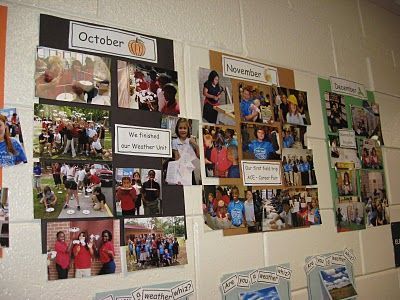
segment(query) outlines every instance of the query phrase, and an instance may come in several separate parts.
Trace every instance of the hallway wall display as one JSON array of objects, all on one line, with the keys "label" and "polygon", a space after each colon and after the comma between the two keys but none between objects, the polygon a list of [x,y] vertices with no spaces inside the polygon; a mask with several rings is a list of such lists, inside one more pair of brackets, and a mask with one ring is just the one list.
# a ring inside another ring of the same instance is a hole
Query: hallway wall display
[{"label": "hallway wall display", "polygon": [[323,116],[331,167],[330,172],[332,192],[336,217],[337,231],[341,232],[364,229],[370,227],[384,225],[390,223],[389,206],[385,182],[382,149],[384,142],[382,135],[379,110],[379,106],[375,102],[374,95],[371,91],[366,91],[363,85],[342,79],[332,77],[330,80],[318,78],[323,111]]}]

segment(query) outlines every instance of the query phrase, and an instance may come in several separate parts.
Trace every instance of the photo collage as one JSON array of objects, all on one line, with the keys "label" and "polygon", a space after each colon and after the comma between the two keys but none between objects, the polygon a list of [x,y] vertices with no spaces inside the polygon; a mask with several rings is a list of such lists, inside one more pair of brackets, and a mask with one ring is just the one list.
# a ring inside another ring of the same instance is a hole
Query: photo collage
[{"label": "photo collage", "polygon": [[[178,76],[174,69],[173,40],[157,39],[160,44],[171,50],[160,53],[159,64],[151,64],[140,60],[129,60],[116,55],[106,55],[70,49],[62,43],[54,44],[50,35],[41,27],[41,41],[36,50],[35,93],[38,100],[34,105],[33,130],[33,196],[34,218],[41,219],[43,224],[42,249],[48,256],[48,280],[68,279],[138,270],[187,264],[186,249],[186,228],[183,185],[201,184],[199,157],[199,125],[197,121],[178,117],[179,109]],[[155,155],[146,155],[152,151],[140,151],[149,139],[161,139],[168,136],[162,143],[171,151],[170,158],[164,159],[160,149],[154,149]],[[22,137],[16,112],[10,112],[9,124],[11,136],[19,139],[22,145]],[[55,22],[58,26],[69,24],[69,20],[41,15],[41,23]],[[123,245],[125,250],[127,266],[121,264],[120,249]],[[128,150],[126,154],[116,150],[122,147]],[[68,40],[68,34],[63,31],[60,35]],[[123,127],[121,132],[117,125]]]},{"label": "photo collage", "polygon": [[[205,224],[213,230],[223,229],[224,235],[242,234],[252,232],[270,231],[321,224],[318,205],[317,178],[315,173],[312,149],[307,149],[306,139],[307,125],[311,125],[306,92],[294,89],[294,83],[282,76],[282,82],[289,82],[289,88],[225,76],[225,72],[218,61],[222,54],[210,51],[210,64],[214,69],[199,68],[199,87],[202,116],[202,132],[204,161],[203,170],[203,212]],[[293,78],[293,74],[285,76]]]},{"label": "photo collage", "polygon": [[386,190],[382,152],[383,141],[380,120],[379,107],[375,102],[371,93],[368,100],[360,99],[331,92],[328,85],[329,81],[319,78],[320,90],[324,113],[325,125],[330,156],[332,189],[335,201],[335,208],[337,231],[343,232],[388,224],[390,223],[389,206]]}]

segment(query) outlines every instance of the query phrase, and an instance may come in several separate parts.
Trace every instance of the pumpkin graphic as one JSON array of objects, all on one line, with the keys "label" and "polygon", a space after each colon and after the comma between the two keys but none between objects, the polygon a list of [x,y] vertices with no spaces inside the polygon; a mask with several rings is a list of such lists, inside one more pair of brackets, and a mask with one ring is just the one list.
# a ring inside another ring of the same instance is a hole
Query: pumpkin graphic
[{"label": "pumpkin graphic", "polygon": [[134,40],[129,41],[128,46],[129,51],[134,55],[137,56],[142,56],[145,54],[146,50],[146,48],[143,41],[137,38]]}]

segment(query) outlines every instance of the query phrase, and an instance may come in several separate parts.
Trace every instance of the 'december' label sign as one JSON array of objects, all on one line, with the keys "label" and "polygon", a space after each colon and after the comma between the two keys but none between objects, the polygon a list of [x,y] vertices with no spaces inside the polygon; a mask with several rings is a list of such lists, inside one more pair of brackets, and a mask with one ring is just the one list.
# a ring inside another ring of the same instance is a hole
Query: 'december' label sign
[{"label": "'december' label sign", "polygon": [[278,85],[278,78],[277,69],[273,67],[242,59],[222,55],[222,59],[223,71],[223,76],[232,78],[237,79],[242,79],[244,80],[258,82],[270,85]]},{"label": "'december' label sign", "polygon": [[358,83],[343,79],[342,78],[330,77],[331,87],[332,92],[335,92],[339,94],[347,95],[357,97],[355,98],[367,99],[367,93],[364,85]]},{"label": "'december' label sign", "polygon": [[155,63],[157,63],[157,42],[155,38],[153,38],[117,29],[91,25],[73,21],[70,21],[69,36],[69,48],[79,50],[88,51],[118,56]]}]

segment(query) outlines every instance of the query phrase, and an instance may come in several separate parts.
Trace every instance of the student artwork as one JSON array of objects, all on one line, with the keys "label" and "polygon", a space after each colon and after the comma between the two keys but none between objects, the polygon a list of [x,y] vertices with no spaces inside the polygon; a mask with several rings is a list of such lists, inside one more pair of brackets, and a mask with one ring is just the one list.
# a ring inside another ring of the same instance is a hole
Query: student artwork
[{"label": "student artwork", "polygon": [[338,132],[338,130],[343,128],[347,128],[347,116],[344,96],[331,92],[325,92],[324,94],[327,119],[328,119],[329,131],[332,132]]},{"label": "student artwork", "polygon": [[391,225],[392,238],[394,250],[395,263],[396,267],[399,267],[400,265],[400,222],[392,222]]},{"label": "student artwork", "polygon": [[36,96],[41,98],[53,100],[100,105],[105,105],[110,106],[111,88],[111,74],[110,70],[111,60],[108,58],[44,47],[38,47],[37,51],[35,77]]},{"label": "student artwork", "polygon": [[39,162],[35,162],[33,169],[33,193],[34,219],[59,219],[113,217],[113,213],[114,209],[112,192],[113,180],[113,169],[111,164],[103,163],[79,163],[68,161],[54,161],[42,160]]},{"label": "student artwork", "polygon": [[311,149],[304,149],[284,148],[282,151],[282,165],[284,173],[284,186],[299,186],[316,185],[317,183],[315,173],[313,157],[313,153]]},{"label": "student artwork", "polygon": [[199,142],[199,122],[196,120],[167,116],[163,116],[161,122],[161,128],[168,129],[171,131],[172,158],[163,160],[163,179],[167,184],[190,185],[200,185],[201,183],[200,157]]},{"label": "student artwork", "polygon": [[304,267],[307,277],[309,299],[339,300],[350,299],[356,299],[357,293],[354,281],[354,270],[353,265],[355,262],[356,258],[351,249],[346,249],[343,251],[329,254],[325,254],[309,257],[306,258],[306,263]]},{"label": "student artwork", "polygon": [[183,281],[171,282],[161,284],[138,287],[130,288],[131,289],[116,290],[105,292],[98,293],[94,296],[94,300],[121,300],[130,299],[134,300],[151,299],[178,299],[187,300],[192,298],[191,295],[195,293],[194,286],[192,280]]},{"label": "student artwork", "polygon": [[127,272],[132,272],[142,270],[183,265],[188,264],[186,252],[186,233],[185,216],[177,216],[173,217],[139,218],[124,218],[124,230],[123,234],[124,238],[127,267]]},{"label": "student artwork", "polygon": [[0,188],[0,233],[1,231],[0,240],[0,249],[9,247],[9,209],[8,192],[8,188],[4,187]]},{"label": "student artwork", "polygon": [[118,63],[118,107],[125,108],[137,109],[156,112],[160,112],[167,115],[177,116],[180,112],[179,105],[177,72],[172,70],[167,70],[148,65],[128,62],[119,60]]},{"label": "student artwork", "polygon": [[220,289],[221,295],[221,299],[230,300],[234,300],[238,299],[242,300],[259,299],[273,299],[286,300],[291,299],[290,294],[290,283],[292,272],[288,264],[282,264],[253,270],[243,271],[236,273],[224,274],[221,279]]},{"label": "student artwork", "polygon": [[[116,273],[121,273],[120,250],[120,238],[119,234],[120,220],[102,220],[80,221],[68,220],[70,221],[44,221],[46,235],[42,237],[43,253],[48,253],[48,280],[54,280],[72,278],[79,278]],[[79,232],[69,230],[70,228],[79,227]]]}]

